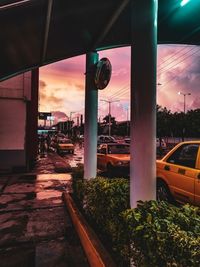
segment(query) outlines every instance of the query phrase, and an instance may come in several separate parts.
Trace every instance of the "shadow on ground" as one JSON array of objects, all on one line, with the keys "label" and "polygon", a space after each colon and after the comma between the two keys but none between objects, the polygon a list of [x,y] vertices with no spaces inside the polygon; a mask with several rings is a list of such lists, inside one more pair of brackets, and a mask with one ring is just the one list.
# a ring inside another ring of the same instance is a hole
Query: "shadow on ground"
[{"label": "shadow on ground", "polygon": [[41,267],[72,267],[89,266],[79,241],[63,203],[62,198],[62,193],[71,191],[71,175],[66,173],[62,174],[55,174],[52,159],[47,156],[38,161],[37,166],[33,173],[27,174],[17,174],[5,175],[1,174],[0,179],[0,267],[30,267],[34,266]]}]

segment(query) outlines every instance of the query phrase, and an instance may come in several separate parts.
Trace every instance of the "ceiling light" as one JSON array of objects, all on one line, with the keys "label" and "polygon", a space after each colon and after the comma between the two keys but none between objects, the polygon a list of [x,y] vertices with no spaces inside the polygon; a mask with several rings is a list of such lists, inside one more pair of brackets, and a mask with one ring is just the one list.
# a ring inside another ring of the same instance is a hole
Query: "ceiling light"
[{"label": "ceiling light", "polygon": [[181,6],[182,7],[186,5],[186,4],[190,2],[190,0],[182,0],[180,4]]}]

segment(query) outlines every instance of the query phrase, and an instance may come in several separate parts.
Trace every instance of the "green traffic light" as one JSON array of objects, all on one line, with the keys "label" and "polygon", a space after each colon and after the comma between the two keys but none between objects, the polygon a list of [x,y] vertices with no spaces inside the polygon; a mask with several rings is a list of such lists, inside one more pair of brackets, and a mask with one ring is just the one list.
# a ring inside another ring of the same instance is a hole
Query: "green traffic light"
[{"label": "green traffic light", "polygon": [[191,1],[189,0],[182,0],[180,4],[181,6],[182,7],[188,3],[189,2]]}]

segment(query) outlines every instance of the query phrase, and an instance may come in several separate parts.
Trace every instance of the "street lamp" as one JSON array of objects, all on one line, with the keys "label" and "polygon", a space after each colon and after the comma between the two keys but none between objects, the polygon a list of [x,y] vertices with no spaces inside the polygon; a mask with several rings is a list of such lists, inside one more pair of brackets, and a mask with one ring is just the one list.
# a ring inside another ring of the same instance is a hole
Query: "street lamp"
[{"label": "street lamp", "polygon": [[109,105],[109,115],[108,113],[109,119],[109,137],[111,134],[111,103],[115,102],[119,102],[121,100],[112,100],[114,101],[109,100],[111,101],[102,99],[99,101],[103,101],[108,103]]},{"label": "street lamp", "polygon": [[179,95],[183,95],[184,97],[184,113],[185,115],[186,107],[186,95],[191,95],[191,93],[186,93],[178,92]]},{"label": "street lamp", "polygon": [[[178,92],[179,95],[183,95],[184,97],[184,115],[186,111],[186,97],[187,95],[191,95],[191,93],[186,93]],[[183,132],[182,141],[184,141],[185,129],[185,128],[183,125]],[[185,125],[185,115],[184,117],[184,123]]]},{"label": "street lamp", "polygon": [[72,119],[72,114],[77,113],[75,111],[71,111],[70,114],[70,122]]}]

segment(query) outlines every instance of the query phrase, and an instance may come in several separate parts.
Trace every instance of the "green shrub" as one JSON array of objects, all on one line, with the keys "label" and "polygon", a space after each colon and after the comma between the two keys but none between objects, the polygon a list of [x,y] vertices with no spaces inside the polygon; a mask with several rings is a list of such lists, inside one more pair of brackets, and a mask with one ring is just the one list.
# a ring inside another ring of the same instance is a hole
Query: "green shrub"
[{"label": "green shrub", "polygon": [[78,174],[79,172],[76,168],[76,174],[72,177],[75,177],[73,184],[75,189],[74,194],[74,198],[80,203],[77,205],[82,205],[82,210],[87,219],[92,226],[98,233],[100,238],[109,250],[112,248],[112,253],[119,263],[122,261],[121,253],[128,247],[123,245],[127,243],[127,241],[121,242],[122,238],[123,239],[127,237],[122,235],[123,233],[121,227],[123,227],[122,216],[120,216],[120,213],[129,208],[129,183],[127,179],[109,179],[101,177],[89,180],[82,180]]},{"label": "green shrub", "polygon": [[187,267],[191,266],[195,267],[200,266],[200,217],[197,213],[199,209],[186,205],[180,208],[168,204],[164,202],[159,203],[155,201],[143,202],[139,201],[136,209],[132,209],[124,211],[123,216],[125,220],[125,224],[128,228],[128,232],[130,237],[131,247],[135,249],[131,249],[131,257],[137,265],[135,266],[154,267],[174,266]]},{"label": "green shrub", "polygon": [[112,254],[117,263],[117,266],[128,266],[131,260],[138,267],[200,267],[200,209],[187,205],[180,207],[176,207],[164,202],[149,201],[145,202],[139,201],[136,209],[130,209],[129,204],[129,181],[125,179],[115,179],[97,178],[89,180],[83,180],[83,172],[78,168],[73,175],[74,194],[82,208],[87,219],[102,240],[104,244],[108,249],[112,249]]}]

